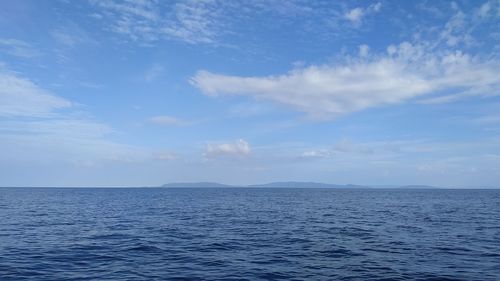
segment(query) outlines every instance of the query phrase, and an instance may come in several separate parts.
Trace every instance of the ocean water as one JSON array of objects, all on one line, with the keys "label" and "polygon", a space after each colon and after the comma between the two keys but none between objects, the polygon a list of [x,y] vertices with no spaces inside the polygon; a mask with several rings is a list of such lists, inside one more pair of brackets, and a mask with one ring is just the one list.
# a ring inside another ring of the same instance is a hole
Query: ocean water
[{"label": "ocean water", "polygon": [[245,188],[223,189],[113,189],[1,188],[0,193],[0,280],[500,280],[500,190],[373,190],[369,189],[349,190],[327,189],[259,189]]}]

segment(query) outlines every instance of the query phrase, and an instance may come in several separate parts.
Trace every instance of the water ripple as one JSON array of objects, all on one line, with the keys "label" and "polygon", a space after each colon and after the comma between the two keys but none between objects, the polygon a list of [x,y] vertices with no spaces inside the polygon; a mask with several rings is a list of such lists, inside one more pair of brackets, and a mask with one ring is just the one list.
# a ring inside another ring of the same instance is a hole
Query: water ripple
[{"label": "water ripple", "polygon": [[344,190],[322,189],[30,189],[2,188],[0,192],[0,280],[305,280],[500,280],[500,190]]}]

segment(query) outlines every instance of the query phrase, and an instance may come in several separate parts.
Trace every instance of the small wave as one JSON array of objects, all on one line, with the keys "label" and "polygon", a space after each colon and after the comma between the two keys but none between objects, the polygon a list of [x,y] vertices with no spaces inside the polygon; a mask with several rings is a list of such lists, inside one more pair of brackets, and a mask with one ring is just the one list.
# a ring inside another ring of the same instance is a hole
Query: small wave
[{"label": "small wave", "polygon": [[133,246],[126,249],[125,251],[131,251],[148,252],[158,252],[162,251],[162,249],[158,247],[149,245],[140,245],[138,246]]}]

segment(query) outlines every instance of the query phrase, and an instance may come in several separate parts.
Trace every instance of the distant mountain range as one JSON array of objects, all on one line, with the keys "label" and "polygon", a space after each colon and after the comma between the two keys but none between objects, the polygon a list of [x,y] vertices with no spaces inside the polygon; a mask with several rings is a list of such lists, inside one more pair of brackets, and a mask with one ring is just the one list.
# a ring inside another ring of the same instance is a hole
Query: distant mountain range
[{"label": "distant mountain range", "polygon": [[219,188],[228,187],[241,187],[264,188],[337,188],[341,189],[358,188],[394,188],[417,189],[435,189],[439,187],[423,185],[415,185],[393,186],[374,186],[362,185],[344,184],[346,185],[311,182],[305,182],[287,181],[285,182],[275,182],[262,184],[246,185],[229,185],[213,182],[186,182],[170,183],[162,185],[161,187],[170,188],[206,188],[215,187]]},{"label": "distant mountain range", "polygon": [[197,188],[206,187],[234,187],[232,186],[223,184],[212,182],[191,182],[193,183],[187,182],[182,182],[178,183],[170,183],[162,185],[162,187],[176,187],[174,188],[183,187]]},{"label": "distant mountain range", "polygon": [[356,185],[346,184],[348,185],[329,184],[325,183],[309,182],[299,182],[291,181],[289,182],[275,182],[263,184],[250,185],[247,187],[256,187],[260,188],[267,187],[272,187],[276,188],[280,187],[301,188],[369,188],[369,186]]}]

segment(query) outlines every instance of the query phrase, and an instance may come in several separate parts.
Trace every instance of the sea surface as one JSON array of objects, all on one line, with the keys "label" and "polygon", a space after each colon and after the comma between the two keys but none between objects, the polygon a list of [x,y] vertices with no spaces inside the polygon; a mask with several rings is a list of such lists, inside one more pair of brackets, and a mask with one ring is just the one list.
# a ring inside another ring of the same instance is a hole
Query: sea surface
[{"label": "sea surface", "polygon": [[0,188],[0,280],[275,280],[500,280],[500,190],[426,190],[239,188],[168,189],[156,188],[85,189],[67,188]]}]

